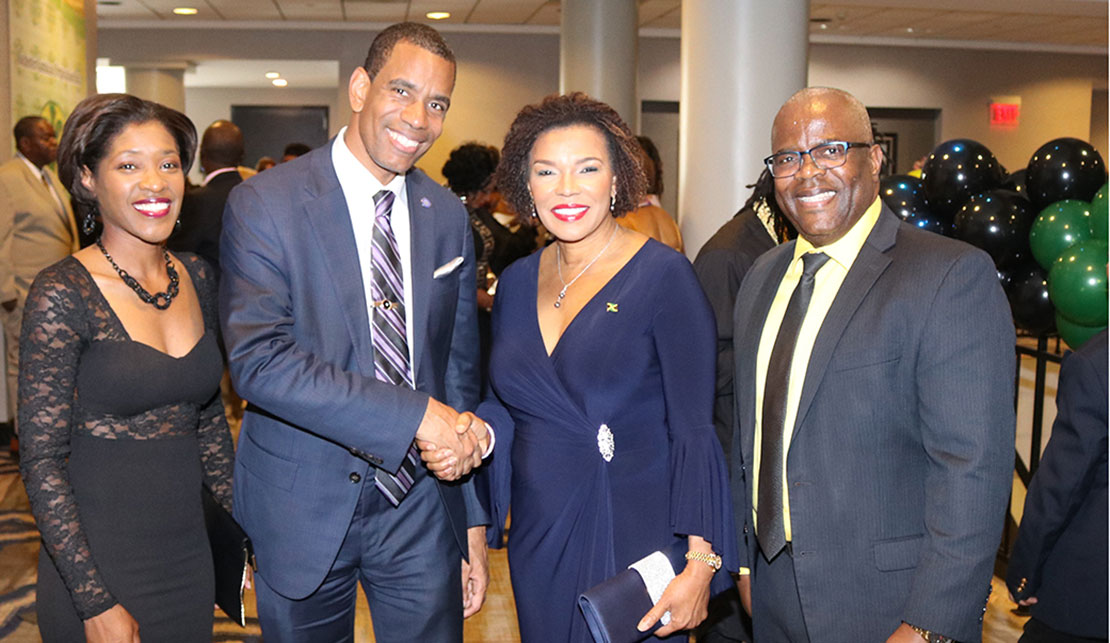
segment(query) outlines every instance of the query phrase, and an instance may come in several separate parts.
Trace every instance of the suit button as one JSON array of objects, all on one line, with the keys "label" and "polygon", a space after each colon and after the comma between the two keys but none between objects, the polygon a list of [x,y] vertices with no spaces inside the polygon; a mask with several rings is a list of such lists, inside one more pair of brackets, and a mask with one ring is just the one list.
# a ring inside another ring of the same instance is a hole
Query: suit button
[{"label": "suit button", "polygon": [[359,473],[355,472],[351,472],[349,476],[349,480],[353,483],[358,483],[361,481],[361,477]]}]

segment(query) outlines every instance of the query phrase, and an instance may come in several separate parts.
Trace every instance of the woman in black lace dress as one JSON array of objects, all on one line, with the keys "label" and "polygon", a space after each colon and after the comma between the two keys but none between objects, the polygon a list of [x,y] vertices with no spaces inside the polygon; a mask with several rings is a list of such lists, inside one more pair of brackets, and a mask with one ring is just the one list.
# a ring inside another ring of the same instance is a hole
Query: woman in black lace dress
[{"label": "woman in black lace dress", "polygon": [[98,214],[104,229],[96,243],[42,271],[30,287],[20,344],[19,413],[22,474],[42,538],[37,598],[38,622],[44,641],[211,641],[214,593],[213,569],[202,513],[202,482],[230,510],[232,446],[218,391],[222,365],[216,341],[216,294],[212,268],[192,254],[168,254],[163,244],[175,226],[196,141],[195,127],[183,114],[157,104],[122,94],[103,94],[81,101],[67,122],[59,149],[60,177],[78,204],[86,228],[93,228]]}]

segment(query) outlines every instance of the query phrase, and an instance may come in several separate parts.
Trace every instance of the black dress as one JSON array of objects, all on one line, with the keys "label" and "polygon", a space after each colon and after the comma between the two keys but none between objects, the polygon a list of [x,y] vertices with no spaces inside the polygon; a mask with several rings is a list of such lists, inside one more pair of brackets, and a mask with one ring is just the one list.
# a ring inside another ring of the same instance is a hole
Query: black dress
[{"label": "black dress", "polygon": [[177,255],[191,277],[203,312],[205,333],[189,353],[178,359],[131,339],[83,265],[71,256],[42,271],[31,286],[22,327],[19,418],[22,473],[43,543],[39,558],[37,598],[38,623],[44,642],[84,640],[83,621],[121,603],[138,622],[143,641],[211,641],[214,597],[213,567],[202,515],[201,485],[207,483],[221,503],[230,508],[233,451],[219,394],[222,363],[216,340],[216,294],[211,267],[195,256]]}]

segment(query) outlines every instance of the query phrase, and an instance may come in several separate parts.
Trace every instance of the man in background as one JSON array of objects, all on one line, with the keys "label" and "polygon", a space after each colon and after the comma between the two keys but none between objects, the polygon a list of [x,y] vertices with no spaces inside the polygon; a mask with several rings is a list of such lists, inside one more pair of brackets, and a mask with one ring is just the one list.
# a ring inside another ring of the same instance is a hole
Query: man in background
[{"label": "man in background", "polygon": [[243,180],[238,170],[244,155],[244,142],[242,133],[239,127],[227,120],[217,120],[206,129],[202,137],[200,148],[200,165],[205,177],[201,186],[185,194],[179,219],[180,227],[171,237],[168,244],[171,250],[191,252],[201,255],[219,274],[219,245],[224,208],[231,190]]},{"label": "man in background", "polygon": [[[69,199],[54,170],[48,166],[56,161],[57,141],[54,127],[45,119],[36,115],[20,118],[13,129],[17,152],[14,158],[0,166],[0,305],[4,328],[8,409],[14,419],[17,415],[18,344],[24,303],[30,284],[39,271],[78,250],[78,231]],[[13,454],[18,452],[15,436],[10,438]]]}]

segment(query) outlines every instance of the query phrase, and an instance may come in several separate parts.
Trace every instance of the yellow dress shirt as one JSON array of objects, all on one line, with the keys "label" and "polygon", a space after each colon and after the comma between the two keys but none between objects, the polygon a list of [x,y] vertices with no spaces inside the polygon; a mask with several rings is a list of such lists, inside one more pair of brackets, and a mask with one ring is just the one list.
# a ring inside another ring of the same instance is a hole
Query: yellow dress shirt
[{"label": "yellow dress shirt", "polygon": [[757,353],[755,392],[755,426],[752,475],[752,504],[754,525],[757,511],[762,429],[763,395],[770,356],[790,299],[802,276],[803,264],[800,257],[809,252],[822,252],[831,257],[816,274],[813,294],[799,331],[791,364],[784,422],[783,474],[782,493],[785,535],[788,542],[792,540],[786,463],[797,412],[811,352],[824,319],[853,263],[876,222],[881,210],[881,202],[877,197],[863,215],[844,236],[828,246],[817,248],[800,236],[797,238],[792,261],[780,284],[764,324]]}]

